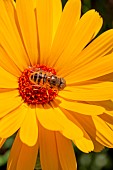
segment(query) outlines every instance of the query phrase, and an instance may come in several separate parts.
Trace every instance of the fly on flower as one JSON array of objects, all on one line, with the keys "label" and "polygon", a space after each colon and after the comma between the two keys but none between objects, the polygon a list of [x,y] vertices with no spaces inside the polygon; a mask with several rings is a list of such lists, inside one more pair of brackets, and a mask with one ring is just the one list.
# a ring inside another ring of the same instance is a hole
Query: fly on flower
[{"label": "fly on flower", "polygon": [[43,65],[39,66],[40,65],[35,65],[37,66],[30,67],[24,71],[19,79],[18,84],[19,82],[19,92],[22,97],[24,101],[25,102],[29,104],[45,104],[53,100],[57,95],[59,90],[63,90],[65,88],[66,84],[64,78],[57,77],[56,74],[55,70],[51,68],[49,68]]},{"label": "fly on flower", "polygon": [[29,78],[32,83],[38,86],[39,85],[46,87],[48,90],[48,85],[51,89],[55,87],[59,89],[63,90],[66,85],[66,83],[64,79],[65,78],[59,78],[55,75],[50,72],[47,72],[43,70],[36,70],[35,72],[31,73],[30,78]]},{"label": "fly on flower", "polygon": [[81,4],[80,0],[69,0],[62,11],[61,0],[16,0],[16,4],[13,0],[0,0],[0,136],[1,146],[5,140],[16,132],[17,134],[9,158],[7,168],[9,170],[32,170],[34,169],[38,151],[40,152],[40,157],[42,170],[76,170],[76,161],[71,140],[82,151],[87,153],[93,151],[98,151],[102,150],[104,146],[109,148],[113,147],[113,121],[108,121],[113,119],[112,113],[113,109],[107,106],[113,95],[113,81],[103,79],[113,72],[113,53],[111,53],[113,46],[113,29],[107,31],[95,39],[94,39],[101,27],[103,21],[99,14],[94,10],[90,10],[81,17]]}]

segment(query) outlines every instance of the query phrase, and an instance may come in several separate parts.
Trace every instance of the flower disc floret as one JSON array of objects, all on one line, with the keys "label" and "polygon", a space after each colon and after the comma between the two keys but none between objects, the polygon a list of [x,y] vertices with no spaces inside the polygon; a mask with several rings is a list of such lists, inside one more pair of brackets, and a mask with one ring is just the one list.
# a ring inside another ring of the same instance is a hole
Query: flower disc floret
[{"label": "flower disc floret", "polygon": [[48,103],[54,99],[57,95],[58,93],[58,89],[53,87],[49,86],[49,83],[47,82],[44,83],[43,79],[43,75],[40,79],[42,81],[38,82],[38,77],[36,81],[36,76],[34,80],[35,81],[31,81],[30,79],[31,75],[36,74],[38,75],[39,73],[39,71],[41,71],[45,73],[50,73],[52,75],[56,75],[56,71],[52,68],[48,67],[44,65],[34,65],[36,66],[29,67],[25,69],[22,73],[22,74],[19,78],[19,82],[18,80],[19,86],[19,92],[21,96],[25,103],[34,105],[39,104],[44,104]]}]

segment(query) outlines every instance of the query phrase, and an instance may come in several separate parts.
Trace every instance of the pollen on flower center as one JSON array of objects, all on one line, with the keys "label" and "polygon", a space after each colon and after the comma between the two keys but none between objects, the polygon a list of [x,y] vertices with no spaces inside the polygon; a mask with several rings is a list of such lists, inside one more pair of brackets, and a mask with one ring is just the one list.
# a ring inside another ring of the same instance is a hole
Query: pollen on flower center
[{"label": "pollen on flower center", "polygon": [[56,71],[52,68],[50,68],[44,65],[36,65],[31,67],[30,67],[26,69],[22,72],[22,74],[19,78],[19,82],[18,80],[19,86],[19,92],[25,103],[26,102],[28,104],[34,104],[32,105],[38,104],[42,104],[49,103],[49,101],[52,101],[57,95],[59,90],[62,90],[66,85],[66,83],[64,79],[56,76]]}]

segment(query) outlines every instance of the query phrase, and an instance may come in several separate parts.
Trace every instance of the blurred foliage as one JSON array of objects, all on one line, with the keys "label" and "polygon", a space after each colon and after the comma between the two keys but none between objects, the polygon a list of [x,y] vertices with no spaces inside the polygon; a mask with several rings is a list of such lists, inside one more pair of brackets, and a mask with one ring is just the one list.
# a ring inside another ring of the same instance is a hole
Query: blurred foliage
[{"label": "blurred foliage", "polygon": [[8,138],[0,150],[0,170],[6,170],[6,165],[9,155],[11,146],[12,146],[14,140],[14,136],[13,136],[9,138]]},{"label": "blurred foliage", "polygon": [[[74,146],[74,148],[77,160],[78,166],[78,170],[113,170],[113,149],[104,149],[102,152],[98,153],[94,153],[94,152],[87,154],[83,153],[80,151]],[[94,9],[99,12],[102,17],[103,17],[104,23],[102,28],[100,32],[102,33],[103,32],[106,30],[111,29],[113,26],[113,0],[82,0],[82,14],[83,14],[89,10],[92,9]],[[15,137],[10,137],[5,143],[3,146],[0,150],[0,170],[6,170],[6,163],[9,155],[10,149],[12,145],[14,138]],[[40,166],[40,162],[39,157],[38,157],[35,170],[41,170]],[[62,0],[63,8],[67,0]]]},{"label": "blurred foliage", "polygon": [[78,169],[76,170],[113,170],[113,149],[110,149],[106,148],[100,152],[98,153],[93,152],[86,154],[87,153],[83,153],[76,148],[76,146],[74,146],[75,153],[77,161],[77,165]]}]

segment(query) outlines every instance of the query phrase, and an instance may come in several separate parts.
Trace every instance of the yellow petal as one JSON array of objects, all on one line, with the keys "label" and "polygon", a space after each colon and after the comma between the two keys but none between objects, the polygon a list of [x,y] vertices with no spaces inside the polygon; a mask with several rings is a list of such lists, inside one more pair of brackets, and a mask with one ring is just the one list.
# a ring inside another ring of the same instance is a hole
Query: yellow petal
[{"label": "yellow petal", "polygon": [[[71,75],[75,75],[77,71],[81,69],[82,71],[82,67],[86,66],[87,64],[91,65],[89,64],[96,59],[100,58],[111,52],[113,45],[113,30],[108,30],[98,37],[87,46],[79,55],[75,58],[74,59],[71,63],[71,61],[68,62],[68,68],[67,70],[67,65],[63,65],[62,69],[59,72],[59,76],[61,72],[62,74],[62,76],[67,76],[67,77]],[[87,66],[87,68],[89,67],[91,66]],[[76,83],[76,78],[75,81]]]},{"label": "yellow petal", "polygon": [[13,90],[7,91],[2,93],[1,91],[0,96],[0,101],[7,99],[13,97],[11,98],[19,96],[19,91],[15,89],[11,89]]},{"label": "yellow petal", "polygon": [[[61,132],[65,137],[69,137],[69,139],[75,140],[80,138],[83,137],[83,132],[80,127],[79,127],[77,123],[74,122],[73,124],[73,121],[70,121],[70,118],[68,119],[64,122],[63,120],[64,125],[66,123],[68,128],[65,133],[65,130]],[[51,103],[52,107],[53,107],[57,114],[59,111],[62,115],[63,117],[65,115],[66,111],[67,110],[63,109],[61,110],[58,105],[56,101],[52,102]],[[76,130],[76,134],[75,136],[75,132]],[[72,137],[70,136],[72,135]],[[67,116],[66,117],[67,119]],[[70,134],[71,132],[71,135]]]},{"label": "yellow petal", "polygon": [[71,111],[77,112],[85,115],[97,115],[102,114],[105,110],[103,107],[89,104],[81,103],[73,101],[69,101],[59,97],[57,97],[55,98],[59,100],[56,100],[58,105],[61,107]]},{"label": "yellow petal", "polygon": [[0,120],[0,137],[3,138],[7,138],[13,134],[20,128],[23,121],[25,117],[26,111],[27,109],[25,105],[24,104],[22,105],[16,109],[11,112],[7,115],[1,119]]},{"label": "yellow petal", "polygon": [[0,67],[5,68],[3,69],[15,76],[18,77],[21,75],[21,71],[20,70],[14,62],[8,55],[5,50],[1,47],[0,48],[0,55],[1,53],[0,58]]},{"label": "yellow petal", "polygon": [[[113,115],[113,104],[112,100],[109,100],[105,101],[91,101],[87,103],[97,105],[104,107],[106,109],[105,112],[106,113],[109,115]],[[103,114],[102,113],[102,115],[103,115]]]},{"label": "yellow petal", "polygon": [[[58,107],[58,105],[56,105],[53,101],[51,104],[54,108],[54,109],[50,106],[49,105],[45,105],[44,108],[40,108],[42,107],[35,109],[37,110],[37,116],[39,121],[43,127],[49,130],[59,131],[66,137],[70,139],[75,139],[79,138],[83,136],[83,133],[81,129],[72,122],[69,120],[67,118],[64,114]],[[76,132],[78,133],[75,133]]]},{"label": "yellow petal", "polygon": [[53,20],[52,18],[53,25],[52,38],[52,42],[56,33],[57,27],[58,27],[62,12],[62,5],[61,0],[53,0],[52,3],[53,7],[52,5],[53,12],[52,10]]},{"label": "yellow petal", "polygon": [[74,141],[73,139],[74,144],[80,149],[78,150],[80,150],[86,153],[88,153],[94,150],[94,146],[93,143],[90,138],[85,137]]},{"label": "yellow petal", "polygon": [[73,35],[75,28],[76,25],[80,17],[81,11],[81,1],[79,0],[68,0],[66,4],[63,11],[58,27],[52,47],[51,54],[48,61],[48,65],[49,65],[53,66],[56,62],[59,57],[62,53],[67,47],[68,44],[70,40]]},{"label": "yellow petal", "polygon": [[[53,12],[54,8],[58,8],[56,7],[55,6],[55,5],[57,1],[53,0],[42,0],[44,1],[37,0],[36,12],[37,14],[38,31],[39,36],[40,52],[40,63],[46,64],[45,63],[46,61],[50,52],[52,40],[52,34],[53,24],[53,20],[56,18],[53,18]],[[59,10],[58,11],[59,13]]]},{"label": "yellow petal", "polygon": [[7,170],[21,170],[19,169],[24,170],[30,170],[34,169],[35,165],[38,152],[38,141],[35,146],[30,147],[22,143],[20,139],[18,133],[16,137],[16,138],[13,144],[10,154],[7,167]]},{"label": "yellow petal", "polygon": [[92,140],[88,134],[84,129],[85,128],[81,126],[81,125],[73,115],[73,112],[71,112],[71,113],[66,110],[63,109],[63,111],[69,119],[70,120],[75,124],[82,130],[83,134],[83,136],[81,138],[77,139],[73,139],[73,141],[78,148],[82,151],[86,153],[93,151],[94,147]]},{"label": "yellow petal", "polygon": [[11,89],[16,88],[18,88],[18,78],[14,76],[5,70],[1,67],[0,68],[0,88],[13,88]]},{"label": "yellow petal", "polygon": [[69,63],[70,63],[76,60],[77,56],[91,40],[97,30],[97,25],[99,21],[100,23],[100,17],[98,13],[94,10],[90,10],[82,16],[80,20],[76,26],[75,30],[69,42],[68,43],[66,48],[62,53],[58,59],[58,60],[55,65],[58,70],[61,70],[62,66],[62,62],[63,64],[63,65],[68,67]]},{"label": "yellow petal", "polygon": [[23,102],[21,97],[19,96],[17,95],[19,95],[18,90],[12,90],[14,91],[1,92],[0,95],[0,118],[1,118],[5,116],[7,115],[5,114],[7,114],[13,111],[13,110],[18,108]]},{"label": "yellow petal", "polygon": [[64,98],[73,100],[88,101],[97,101],[108,100],[112,99],[113,95],[113,83],[111,82],[103,82],[99,83],[87,85],[75,86],[67,86],[63,91],[59,91],[59,96],[63,97]]},{"label": "yellow petal", "polygon": [[36,9],[37,1],[38,0],[34,0],[33,2],[34,10]]},{"label": "yellow petal", "polygon": [[98,129],[100,130],[98,130],[101,135],[102,133],[102,138],[105,138],[107,140],[109,140],[107,141],[111,144],[109,145],[113,147],[113,132],[106,124],[103,120],[98,117],[94,116],[96,117],[92,117],[93,123],[95,124],[95,128]]},{"label": "yellow petal", "polygon": [[0,138],[0,149],[2,147],[6,140],[5,138]]},{"label": "yellow petal", "polygon": [[19,169],[24,170],[31,170],[35,168],[35,165],[38,153],[38,147],[37,142],[34,146],[30,147],[24,144],[22,144],[22,146],[20,154],[18,160],[17,166],[17,170],[21,170]]},{"label": "yellow petal", "polygon": [[102,120],[106,122],[106,123],[112,130],[113,132],[113,111],[109,111],[105,113],[100,116],[99,116]]},{"label": "yellow petal", "polygon": [[68,84],[70,84],[74,83],[88,80],[92,79],[108,74],[113,72],[113,64],[112,66],[113,60],[113,53],[110,54],[103,57],[98,58],[88,64],[87,64],[80,68],[75,71],[77,72],[73,72],[67,77],[66,78],[66,82],[67,80]]},{"label": "yellow petal", "polygon": [[98,24],[97,22],[96,27],[94,35],[92,39],[97,35],[101,28],[103,24],[103,20],[100,16],[100,18],[98,18]]},{"label": "yellow petal", "polygon": [[33,146],[35,145],[38,138],[38,126],[36,118],[35,108],[30,108],[30,106],[27,112],[24,120],[22,124],[20,129],[20,133],[19,136],[20,134],[20,139],[21,139],[23,143],[27,144],[29,146]]},{"label": "yellow petal", "polygon": [[14,28],[16,28],[15,25],[16,27],[14,20],[15,22],[15,1],[11,0],[6,0],[8,1],[3,1],[4,4],[8,15],[10,19],[11,23],[12,24]]},{"label": "yellow petal", "polygon": [[75,116],[80,123],[89,134],[89,135],[102,145],[108,147],[113,147],[113,132],[108,126],[105,121],[104,121],[100,118],[97,116],[88,117],[90,116],[77,115],[77,113]]},{"label": "yellow petal", "polygon": [[22,34],[26,49],[30,60],[32,65],[37,63],[38,57],[38,40],[37,36],[38,38],[37,32],[38,34],[36,23],[35,13],[34,9],[34,5],[32,0],[17,0],[16,3],[16,9],[19,22],[20,27]]},{"label": "yellow petal", "polygon": [[59,168],[59,160],[57,150],[56,139],[54,131],[50,131],[44,128],[40,125],[39,128],[39,134],[40,150],[40,157],[41,165],[43,170],[58,170]]},{"label": "yellow petal", "polygon": [[112,29],[110,30],[109,30],[103,33],[90,43],[80,54],[81,55],[78,55],[76,60],[74,63],[74,65],[76,61],[76,67],[77,66],[78,67],[80,67],[92,61],[97,58],[104,56],[109,53],[111,52],[113,44],[113,36],[112,38],[113,33],[113,29]]},{"label": "yellow petal", "polygon": [[56,132],[55,135],[56,133],[56,141],[58,150],[58,154],[62,169],[63,170],[75,170],[77,169],[76,160],[73,148],[72,146],[72,142],[68,139],[67,139],[60,134],[61,133]]},{"label": "yellow petal", "polygon": [[7,167],[8,170],[15,170],[16,169],[19,156],[22,146],[22,142],[20,140],[18,132],[16,136],[16,137],[12,146],[12,147],[9,157]]},{"label": "yellow petal", "polygon": [[[28,66],[29,62],[29,61],[24,48],[19,34],[17,28],[16,24],[15,23],[14,17],[15,13],[14,12],[13,14],[13,19],[11,19],[11,15],[8,14],[6,4],[3,0],[1,1],[0,2],[0,12],[1,10],[0,17],[0,26],[1,24],[0,31],[0,42],[1,46],[5,51],[9,57],[15,64],[19,69],[23,71],[24,68]],[[9,2],[8,7],[9,12],[11,10],[12,12],[12,6],[9,4],[12,2]],[[6,64],[9,64],[7,58],[4,58],[4,59],[6,62]],[[0,56],[0,61],[4,60],[3,59],[3,57],[1,54]],[[14,9],[13,8],[13,13],[14,11]],[[13,20],[13,25],[12,23]]]}]

